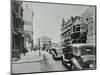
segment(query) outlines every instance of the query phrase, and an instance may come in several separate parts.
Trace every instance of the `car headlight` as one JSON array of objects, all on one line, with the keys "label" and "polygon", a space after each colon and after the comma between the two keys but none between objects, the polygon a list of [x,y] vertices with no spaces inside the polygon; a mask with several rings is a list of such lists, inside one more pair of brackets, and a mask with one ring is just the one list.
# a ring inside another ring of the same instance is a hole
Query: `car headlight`
[{"label": "car headlight", "polygon": [[93,64],[89,64],[89,67],[92,68],[95,66]]},{"label": "car headlight", "polygon": [[66,62],[69,62],[69,60],[65,59]]},{"label": "car headlight", "polygon": [[67,65],[70,66],[69,62]]}]

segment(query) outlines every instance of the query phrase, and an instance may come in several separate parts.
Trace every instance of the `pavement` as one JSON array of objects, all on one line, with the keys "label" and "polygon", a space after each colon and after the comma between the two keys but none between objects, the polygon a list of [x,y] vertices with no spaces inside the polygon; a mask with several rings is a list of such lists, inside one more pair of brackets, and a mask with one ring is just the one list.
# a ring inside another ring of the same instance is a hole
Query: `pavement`
[{"label": "pavement", "polygon": [[17,61],[12,61],[12,64],[25,63],[33,62],[37,62],[43,60],[43,57],[39,55],[39,51],[31,51],[33,52],[29,52],[25,54],[25,57],[23,53],[21,56],[21,59]]},{"label": "pavement", "polygon": [[57,71],[61,71],[68,70],[62,65],[61,60],[57,61],[52,59],[51,55],[49,54],[48,54],[45,56],[49,59],[47,60],[43,60],[43,56],[39,56],[39,51],[32,51],[34,52],[30,52],[25,55],[26,56],[22,55],[21,56],[21,60],[17,61],[13,61],[12,64],[12,73],[16,73],[14,74],[21,73],[29,73],[44,72]]}]

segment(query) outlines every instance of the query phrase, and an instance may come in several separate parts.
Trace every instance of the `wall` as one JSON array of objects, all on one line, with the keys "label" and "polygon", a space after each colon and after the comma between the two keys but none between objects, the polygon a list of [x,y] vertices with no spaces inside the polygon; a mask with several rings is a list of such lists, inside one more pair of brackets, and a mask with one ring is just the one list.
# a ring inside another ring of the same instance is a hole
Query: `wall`
[{"label": "wall", "polygon": [[95,36],[96,38],[95,33],[96,33],[95,28],[96,28],[95,21],[95,7],[89,7],[82,15],[84,24],[87,25],[87,43],[92,44],[96,43],[95,42]]}]

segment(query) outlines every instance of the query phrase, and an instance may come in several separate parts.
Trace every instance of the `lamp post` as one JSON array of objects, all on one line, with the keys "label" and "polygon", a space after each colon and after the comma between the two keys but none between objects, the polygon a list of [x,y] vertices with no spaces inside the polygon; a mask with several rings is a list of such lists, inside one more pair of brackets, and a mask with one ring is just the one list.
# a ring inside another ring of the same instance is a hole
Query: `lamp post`
[{"label": "lamp post", "polygon": [[41,56],[40,49],[40,37],[39,40],[39,56]]}]

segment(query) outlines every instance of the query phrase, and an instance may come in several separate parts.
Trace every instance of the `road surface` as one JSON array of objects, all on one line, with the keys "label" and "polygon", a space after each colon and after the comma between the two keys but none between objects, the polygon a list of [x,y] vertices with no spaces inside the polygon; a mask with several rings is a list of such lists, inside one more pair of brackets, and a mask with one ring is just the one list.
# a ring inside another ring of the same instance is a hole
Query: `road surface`
[{"label": "road surface", "polygon": [[[18,63],[12,64],[12,73],[30,73],[34,72],[32,73],[37,72],[42,72],[55,71],[63,71],[68,69],[66,68],[62,65],[61,60],[52,60],[54,61],[50,60],[47,62],[46,62],[43,60],[40,61],[26,62],[22,63]],[[34,61],[35,56],[34,58],[31,56],[34,54],[30,54],[30,59],[32,60],[33,58]],[[27,57],[29,60],[29,55]],[[48,57],[50,57],[49,55]],[[50,63],[49,64],[49,62],[50,62]]]}]

